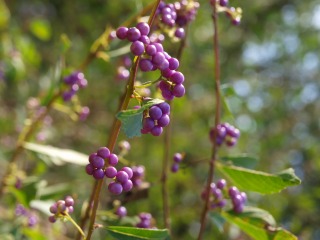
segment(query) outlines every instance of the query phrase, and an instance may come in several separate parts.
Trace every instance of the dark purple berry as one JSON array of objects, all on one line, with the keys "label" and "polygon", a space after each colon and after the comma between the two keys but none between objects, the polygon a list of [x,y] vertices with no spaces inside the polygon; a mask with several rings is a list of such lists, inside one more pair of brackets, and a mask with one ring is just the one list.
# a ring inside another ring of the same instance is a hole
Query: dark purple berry
[{"label": "dark purple berry", "polygon": [[171,171],[174,173],[178,171],[179,169],[179,164],[177,163],[173,163],[173,165],[171,167]]},{"label": "dark purple berry", "polygon": [[111,166],[110,166],[105,169],[105,173],[106,177],[110,178],[114,178],[117,174],[117,169],[115,167]]},{"label": "dark purple berry", "polygon": [[140,41],[145,44],[150,44],[150,40],[148,36],[144,35],[143,35],[139,38],[139,42]]},{"label": "dark purple berry", "polygon": [[121,170],[126,172],[128,175],[129,179],[131,179],[133,175],[133,170],[129,167],[123,167]]},{"label": "dark purple berry", "polygon": [[140,41],[134,41],[131,45],[130,49],[131,51],[134,55],[138,56],[142,55],[145,49],[144,48],[144,44]]},{"label": "dark purple berry", "polygon": [[146,59],[141,59],[139,63],[139,68],[140,66],[141,71],[145,72],[152,71],[153,67],[153,65],[151,61],[152,60]]},{"label": "dark purple berry", "polygon": [[160,119],[157,120],[157,125],[161,127],[165,127],[165,126],[169,125],[170,121],[170,117],[166,114],[162,115]]},{"label": "dark purple berry", "polygon": [[222,189],[226,186],[227,183],[225,179],[221,179],[217,181],[219,182],[216,183],[217,188]]},{"label": "dark purple berry", "polygon": [[171,58],[167,61],[169,61],[169,69],[171,70],[175,70],[179,67],[179,63],[178,59],[174,58]]},{"label": "dark purple berry", "polygon": [[105,158],[103,159],[109,158],[110,154],[110,150],[106,147],[102,147],[98,149],[97,154],[98,155],[103,158]]},{"label": "dark purple berry", "polygon": [[237,187],[233,186],[229,188],[228,193],[231,198],[232,198],[240,193],[239,192],[239,191]]},{"label": "dark purple berry", "polygon": [[54,223],[55,223],[57,219],[56,218],[54,215],[48,217],[49,222]]},{"label": "dark purple berry", "polygon": [[65,204],[68,208],[69,207],[74,205],[74,200],[71,196],[67,196],[66,198],[65,196]]},{"label": "dark purple berry", "polygon": [[163,53],[161,52],[157,52],[156,54],[152,56],[152,62],[156,65],[158,66],[162,64],[165,59],[165,57]]},{"label": "dark purple berry", "polygon": [[127,32],[127,39],[132,42],[136,41],[141,37],[141,33],[140,33],[139,29],[135,28],[137,27],[131,27],[133,28],[129,28]]},{"label": "dark purple berry", "polygon": [[117,164],[119,160],[118,161],[118,156],[117,155],[112,153],[113,154],[110,154],[109,158],[108,163],[113,166],[117,165]]},{"label": "dark purple berry", "polygon": [[108,186],[108,190],[112,193],[116,195],[122,194],[121,193],[123,190],[123,188],[121,184],[117,182],[111,182]]},{"label": "dark purple berry", "polygon": [[130,180],[128,180],[124,183],[122,183],[123,191],[127,192],[131,190],[133,186],[133,182]]},{"label": "dark purple berry", "polygon": [[92,161],[91,164],[94,168],[98,168],[99,169],[103,167],[105,163],[103,158],[99,156],[95,156]]},{"label": "dark purple berry", "polygon": [[141,35],[148,35],[150,31],[150,27],[149,27],[148,23],[144,22],[141,22],[137,24],[136,27],[139,31],[140,31]]},{"label": "dark purple berry", "polygon": [[150,44],[146,46],[145,49],[146,53],[150,56],[152,56],[156,54],[157,53],[157,49],[155,45],[154,44]]},{"label": "dark purple berry", "polygon": [[89,175],[92,175],[94,170],[94,167],[90,164],[88,164],[85,169],[86,169],[86,173]]},{"label": "dark purple berry", "polygon": [[143,121],[143,129],[147,131],[150,131],[155,125],[153,118],[152,120],[151,117],[146,117],[148,118],[144,118]]},{"label": "dark purple berry", "polygon": [[222,6],[223,7],[228,5],[228,0],[220,0],[219,2],[220,6]]},{"label": "dark purple berry", "polygon": [[153,105],[155,106],[152,106],[149,110],[149,115],[151,119],[156,120],[160,119],[163,114],[161,109],[157,106]]},{"label": "dark purple berry", "polygon": [[54,214],[55,214],[59,211],[58,210],[56,203],[54,203],[54,204],[50,206],[49,211]]},{"label": "dark purple berry", "polygon": [[176,97],[181,97],[185,95],[185,89],[183,85],[181,84],[176,84],[173,89],[172,92],[172,94]]},{"label": "dark purple berry", "polygon": [[180,72],[177,71],[173,73],[170,77],[170,79],[173,83],[178,84],[182,84],[184,81],[184,75]]},{"label": "dark purple berry", "polygon": [[185,37],[185,33],[184,28],[177,28],[174,34],[176,37],[181,39]]},{"label": "dark purple berry", "polygon": [[116,211],[116,215],[120,216],[118,217],[123,217],[127,215],[127,209],[123,206],[119,206],[121,207],[118,207]]},{"label": "dark purple berry", "polygon": [[98,168],[100,169],[95,169],[93,172],[93,177],[96,179],[102,179],[103,178],[105,174],[103,170],[104,169]]},{"label": "dark purple berry", "polygon": [[129,178],[128,174],[124,171],[121,170],[117,172],[116,176],[116,180],[121,183],[124,183],[128,181],[129,179]]},{"label": "dark purple berry", "polygon": [[161,110],[163,114],[165,114],[169,115],[170,113],[170,106],[167,102],[163,102],[157,105]]},{"label": "dark purple berry", "polygon": [[176,163],[180,163],[183,159],[183,155],[180,153],[175,153],[173,157],[173,159]]},{"label": "dark purple berry", "polygon": [[127,38],[127,36],[128,28],[126,27],[119,27],[116,31],[116,35],[119,39],[123,40]]}]

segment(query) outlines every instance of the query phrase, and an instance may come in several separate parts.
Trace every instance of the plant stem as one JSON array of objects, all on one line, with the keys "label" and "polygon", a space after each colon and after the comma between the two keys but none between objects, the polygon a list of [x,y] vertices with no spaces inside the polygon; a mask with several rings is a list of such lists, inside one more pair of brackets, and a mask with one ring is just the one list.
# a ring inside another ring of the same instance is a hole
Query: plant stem
[{"label": "plant stem", "polygon": [[[127,85],[126,86],[126,90],[124,95],[123,95],[119,110],[119,111],[126,110],[128,106],[129,102],[134,91],[134,85],[138,68],[140,57],[136,57],[134,61],[133,65],[130,71],[130,77]],[[96,216],[97,209],[99,204],[99,198],[102,186],[103,180],[98,180],[93,190],[94,194],[93,203],[93,207],[92,212],[90,218],[89,228],[87,238],[87,240],[90,240],[94,230],[94,224]],[[121,125],[121,121],[115,118],[114,121],[110,138],[107,146],[112,153],[115,145],[120,131]],[[148,23],[150,27],[151,27],[155,17],[156,10],[161,0],[157,0],[153,7]]]},{"label": "plant stem", "polygon": [[[214,30],[213,43],[214,50],[215,66],[214,70],[215,80],[215,94],[216,98],[215,125],[215,129],[220,122],[221,106],[220,100],[221,102],[220,95],[220,66],[219,47],[218,24],[217,20],[218,20],[217,14],[216,3],[213,6],[213,26]],[[213,180],[214,173],[215,167],[215,162],[217,158],[218,147],[215,140],[217,136],[217,131],[214,131],[212,154],[211,159],[209,163],[209,170],[207,182],[206,187],[206,192],[209,193],[210,191],[210,185]],[[205,229],[207,218],[208,211],[210,210],[209,200],[210,194],[206,194],[205,203],[202,211],[201,218],[201,225],[198,237],[198,240],[202,240]]]},{"label": "plant stem", "polygon": [[0,189],[0,198],[1,198],[4,192],[6,185],[6,181],[7,177],[11,174],[12,170],[13,167],[17,160],[19,156],[23,151],[24,149],[23,144],[30,139],[42,121],[47,115],[51,109],[54,103],[60,96],[60,92],[59,92],[52,96],[52,97],[48,103],[44,112],[43,112],[28,126],[27,127],[26,132],[23,131],[19,137],[14,151],[9,161],[7,169],[3,177],[2,177]]},{"label": "plant stem", "polygon": [[67,218],[77,229],[80,234],[83,238],[85,240],[86,240],[85,235],[81,228],[80,226],[79,228],[79,226],[67,212],[66,218]]}]

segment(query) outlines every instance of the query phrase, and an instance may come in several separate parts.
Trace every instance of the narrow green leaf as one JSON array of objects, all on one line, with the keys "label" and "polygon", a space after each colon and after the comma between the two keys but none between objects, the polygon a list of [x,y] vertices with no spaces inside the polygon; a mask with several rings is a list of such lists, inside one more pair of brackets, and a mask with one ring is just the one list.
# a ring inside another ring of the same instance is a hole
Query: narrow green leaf
[{"label": "narrow green leaf", "polygon": [[42,19],[38,18],[40,19],[35,19],[31,20],[30,25],[30,31],[37,37],[41,40],[46,41],[48,41],[51,37],[51,27],[49,21],[45,19]]},{"label": "narrow green leaf", "polygon": [[257,192],[263,194],[270,194],[278,192],[290,186],[297,185],[301,183],[301,181],[294,173],[293,169],[288,169],[284,171],[277,174],[271,174],[259,171],[252,170],[240,167],[234,166],[228,166],[218,162],[216,165],[218,170],[228,178],[235,185],[241,189],[249,191]]},{"label": "narrow green leaf", "polygon": [[168,238],[169,234],[167,229],[146,229],[131,227],[111,226],[107,228],[108,232],[115,238],[119,240],[141,240],[146,239],[153,240],[159,240]]},{"label": "narrow green leaf", "polygon": [[88,164],[88,155],[75,151],[74,150],[57,148],[52,146],[47,145],[43,145],[32,143],[27,142],[22,146],[26,149],[39,153],[39,154],[47,156],[54,164],[58,165],[62,165],[66,163],[70,163],[78,165],[84,166]]},{"label": "narrow green leaf", "polygon": [[223,233],[224,229],[225,220],[221,215],[220,213],[216,212],[210,212],[210,219],[213,223],[218,229],[220,233]]},{"label": "narrow green leaf", "polygon": [[145,110],[156,104],[163,102],[163,100],[159,99],[149,99],[142,103],[141,108],[137,109],[132,109],[120,111],[116,116],[122,123],[123,130],[128,138],[138,137],[141,136],[142,123],[143,115],[144,110]]},{"label": "narrow green leaf", "polygon": [[238,156],[226,156],[221,158],[221,160],[227,163],[231,163],[236,166],[252,169],[255,167],[258,161],[257,159],[246,155],[242,155]]},{"label": "narrow green leaf", "polygon": [[266,211],[262,209],[251,207],[245,207],[244,211],[240,214],[236,213],[231,210],[226,212],[221,212],[221,214],[227,221],[236,225],[244,232],[246,233],[254,239],[259,240],[296,240],[297,238],[289,232],[281,228],[275,227],[275,221],[271,214]]}]

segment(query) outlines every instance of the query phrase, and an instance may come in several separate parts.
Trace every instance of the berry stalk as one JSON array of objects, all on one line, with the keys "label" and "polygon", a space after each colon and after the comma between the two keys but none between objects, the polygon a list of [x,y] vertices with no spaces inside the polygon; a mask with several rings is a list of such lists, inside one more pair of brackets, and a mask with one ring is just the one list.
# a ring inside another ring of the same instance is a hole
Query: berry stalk
[{"label": "berry stalk", "polygon": [[[215,65],[214,71],[215,79],[215,94],[216,98],[215,119],[215,129],[219,125],[220,121],[221,108],[220,89],[220,65],[219,46],[218,23],[217,21],[218,19],[217,7],[216,4],[213,4],[213,16],[212,14],[213,22],[214,33],[213,40],[214,53]],[[213,180],[214,173],[215,167],[215,162],[217,158],[218,145],[216,141],[213,141],[212,156],[209,165],[209,170],[206,187],[206,191],[209,192],[210,190],[210,185]],[[201,220],[201,225],[200,230],[198,236],[198,240],[202,240],[203,236],[207,219],[207,215],[210,208],[209,194],[207,194],[205,198],[205,203],[202,212],[200,222]],[[217,137],[217,131],[214,132],[214,139],[218,138]]]}]

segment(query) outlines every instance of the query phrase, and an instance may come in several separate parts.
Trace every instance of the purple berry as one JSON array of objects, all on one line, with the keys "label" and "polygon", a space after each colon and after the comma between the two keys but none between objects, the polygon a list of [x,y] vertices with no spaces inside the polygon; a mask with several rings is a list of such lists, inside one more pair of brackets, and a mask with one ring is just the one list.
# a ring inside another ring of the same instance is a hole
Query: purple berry
[{"label": "purple berry", "polygon": [[227,183],[225,179],[221,179],[217,181],[219,182],[216,183],[217,188],[221,189],[221,190],[225,187]]},{"label": "purple berry", "polygon": [[233,186],[229,188],[228,193],[231,198],[232,198],[240,193],[239,192],[239,191],[237,187]]},{"label": "purple berry", "polygon": [[146,117],[148,118],[144,118],[143,121],[143,129],[147,131],[150,131],[155,125],[153,118],[152,120],[151,117]]},{"label": "purple berry", "polygon": [[152,56],[156,54],[157,53],[157,49],[155,45],[154,44],[150,44],[146,46],[145,49],[146,53],[150,56]]},{"label": "purple berry", "polygon": [[58,200],[56,203],[57,208],[57,212],[59,213],[63,213],[66,209],[65,201],[63,200]]},{"label": "purple berry", "polygon": [[150,31],[150,27],[149,27],[148,23],[144,22],[141,22],[137,24],[136,27],[139,31],[140,31],[141,35],[148,35]]},{"label": "purple berry", "polygon": [[108,163],[112,166],[118,165],[117,164],[119,160],[118,161],[118,156],[117,155],[112,153],[113,154],[110,154],[108,162]]},{"label": "purple berry", "polygon": [[161,110],[163,114],[165,114],[169,115],[170,113],[170,106],[167,102],[163,102],[157,105]]},{"label": "purple berry", "polygon": [[134,55],[138,56],[142,55],[145,49],[144,48],[144,44],[140,41],[134,41],[131,45],[130,49],[131,51]]},{"label": "purple berry", "polygon": [[128,28],[126,27],[119,27],[116,31],[116,35],[119,39],[123,40],[127,38],[127,36]]},{"label": "purple berry", "polygon": [[68,208],[69,207],[74,205],[74,200],[71,196],[67,196],[66,198],[65,196],[65,204]]},{"label": "purple berry", "polygon": [[173,70],[170,70],[170,65],[169,68],[165,69],[161,71],[162,76],[166,78],[170,78],[171,76],[174,72]]},{"label": "purple berry", "polygon": [[81,121],[85,121],[89,115],[90,114],[90,110],[89,107],[85,106],[84,106],[79,113],[79,120]]},{"label": "purple berry", "polygon": [[173,159],[176,163],[180,163],[183,159],[183,157],[181,153],[175,153],[173,157]]},{"label": "purple berry", "polygon": [[174,34],[176,37],[181,39],[185,37],[185,33],[184,28],[177,28]]},{"label": "purple berry", "polygon": [[160,119],[163,114],[161,109],[157,106],[153,105],[155,106],[152,106],[149,110],[149,115],[151,119],[156,120]]},{"label": "purple berry", "polygon": [[73,213],[74,209],[74,207],[72,206],[71,206],[67,207],[68,214],[69,213]]},{"label": "purple berry", "polygon": [[105,163],[103,158],[102,158],[99,156],[95,156],[92,161],[91,164],[94,168],[98,168],[99,169],[103,167]]},{"label": "purple berry", "polygon": [[127,182],[129,178],[128,174],[124,171],[121,170],[117,172],[116,176],[116,180],[121,183],[123,183]]},{"label": "purple berry", "polygon": [[146,59],[141,59],[139,63],[139,68],[140,66],[141,71],[146,72],[151,71],[153,69],[153,65],[151,61],[152,60]]},{"label": "purple berry", "polygon": [[123,206],[119,206],[121,207],[118,207],[116,211],[116,215],[120,216],[118,217],[123,217],[127,215],[127,209]]},{"label": "purple berry", "polygon": [[140,32],[136,27],[131,27],[133,28],[129,28],[127,32],[127,39],[132,42],[136,41],[141,37],[141,33]]},{"label": "purple berry", "polygon": [[56,218],[54,215],[48,217],[49,222],[54,223],[55,223],[57,219]]},{"label": "purple berry", "polygon": [[123,191],[127,192],[131,190],[133,186],[133,182],[130,180],[129,180],[124,183],[122,183]]},{"label": "purple berry", "polygon": [[236,146],[237,140],[237,139],[233,137],[226,140],[226,145],[230,147],[234,146],[235,144]]},{"label": "purple berry", "polygon": [[179,169],[179,164],[177,163],[173,163],[171,167],[171,171],[174,173],[178,171]]},{"label": "purple berry", "polygon": [[170,121],[170,117],[166,114],[162,115],[160,119],[157,120],[157,125],[161,127],[165,127],[165,126],[169,125]]},{"label": "purple berry", "polygon": [[174,58],[171,58],[167,61],[169,61],[169,69],[171,70],[175,70],[179,67],[179,63],[178,59]]},{"label": "purple berry", "polygon": [[163,130],[163,128],[159,126],[156,126],[152,128],[151,131],[150,131],[153,136],[160,136],[162,134]]},{"label": "purple berry", "polygon": [[99,168],[97,170],[96,168],[93,172],[93,177],[98,180],[98,179],[102,179],[103,178],[105,174],[103,170],[104,169]]},{"label": "purple berry", "polygon": [[173,89],[172,92],[172,94],[176,97],[181,97],[185,95],[185,89],[183,85],[181,84],[176,84]]},{"label": "purple berry", "polygon": [[220,0],[219,2],[220,6],[222,6],[223,7],[228,5],[228,0]]},{"label": "purple berry", "polygon": [[164,51],[163,47],[161,43],[153,43],[153,44],[156,48],[158,53],[159,52],[163,52]]},{"label": "purple berry", "polygon": [[158,66],[162,64],[165,59],[165,57],[163,53],[161,52],[157,52],[156,54],[152,56],[152,62],[156,65]]},{"label": "purple berry", "polygon": [[112,193],[116,195],[122,194],[121,193],[123,190],[123,188],[121,184],[117,182],[111,182],[108,186],[108,190]]},{"label": "purple berry", "polygon": [[161,70],[161,71],[169,68],[169,63],[167,59],[163,59],[165,60],[159,65],[158,64],[158,69]]},{"label": "purple berry", "polygon": [[133,175],[133,170],[129,167],[123,167],[121,170],[126,172],[128,175],[129,179],[131,179]]},{"label": "purple berry", "polygon": [[110,154],[110,150],[106,147],[102,147],[98,149],[97,154],[98,155],[102,158],[104,159],[109,158]]},{"label": "purple berry", "polygon": [[58,210],[56,203],[52,205],[51,205],[49,209],[50,212],[54,214],[55,214],[59,211]]},{"label": "purple berry", "polygon": [[211,191],[215,198],[216,199],[220,199],[218,200],[222,199],[222,191],[218,188],[216,188]]},{"label": "purple berry", "polygon": [[110,178],[114,178],[117,174],[117,169],[115,167],[111,166],[110,166],[105,169],[105,173],[106,177]]},{"label": "purple berry", "polygon": [[144,35],[143,35],[139,38],[139,42],[140,41],[145,44],[150,44],[150,40],[148,36]]},{"label": "purple berry", "polygon": [[180,72],[176,71],[178,72],[174,72],[170,77],[170,79],[173,83],[178,84],[182,84],[184,81],[184,75]]},{"label": "purple berry", "polygon": [[244,205],[235,205],[233,208],[233,210],[237,213],[242,213],[244,208]]},{"label": "purple berry", "polygon": [[87,174],[90,175],[92,175],[93,174],[94,168],[91,164],[88,164],[85,169]]}]

